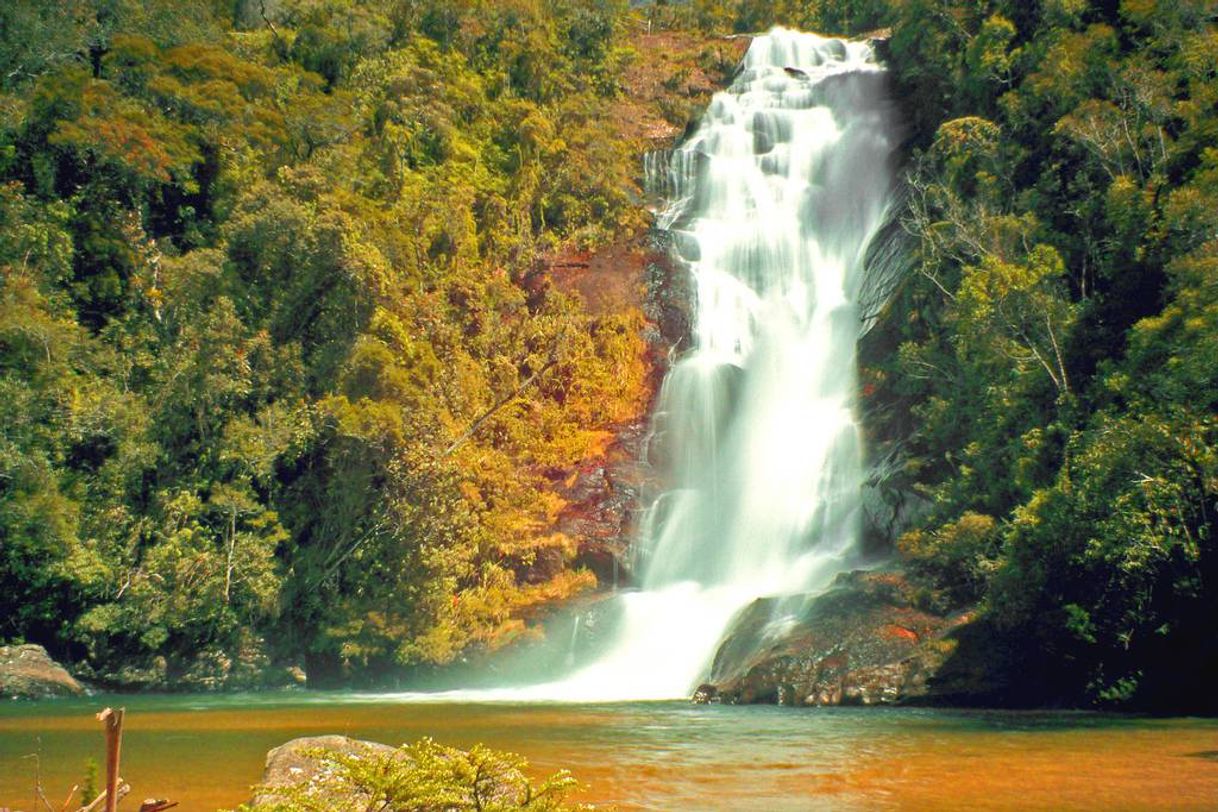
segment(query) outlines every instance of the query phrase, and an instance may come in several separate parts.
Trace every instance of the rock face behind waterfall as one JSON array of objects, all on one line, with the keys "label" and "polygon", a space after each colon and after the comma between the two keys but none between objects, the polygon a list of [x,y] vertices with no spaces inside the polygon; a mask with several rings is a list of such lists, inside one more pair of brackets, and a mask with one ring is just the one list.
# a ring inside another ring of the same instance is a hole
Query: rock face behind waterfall
[{"label": "rock face behind waterfall", "polygon": [[917,608],[913,591],[900,572],[854,572],[841,574],[827,591],[799,599],[760,599],[744,610],[732,626],[716,654],[709,683],[701,687],[694,701],[721,701],[727,703],[773,703],[791,705],[868,705],[934,701],[938,690],[934,676],[956,648],[951,633],[970,619],[966,614],[945,617]]}]

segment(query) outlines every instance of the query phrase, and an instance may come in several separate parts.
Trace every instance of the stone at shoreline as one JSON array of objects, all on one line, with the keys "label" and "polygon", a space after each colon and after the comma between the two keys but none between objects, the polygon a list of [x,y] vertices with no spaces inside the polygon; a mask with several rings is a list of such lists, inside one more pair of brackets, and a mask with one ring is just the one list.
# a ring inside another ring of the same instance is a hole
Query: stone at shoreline
[{"label": "stone at shoreline", "polygon": [[207,646],[186,659],[156,655],[109,662],[95,669],[86,661],[75,666],[76,674],[91,683],[119,692],[212,692],[245,691],[305,687],[308,675],[298,665],[273,663],[263,638],[249,634],[232,647]]},{"label": "stone at shoreline", "polygon": [[829,589],[820,594],[757,600],[737,618],[717,653],[709,682],[700,688],[694,701],[721,701],[725,703],[773,703],[791,705],[871,705],[933,701],[935,691],[933,678],[956,647],[949,634],[970,620],[968,613],[944,617],[917,608],[912,589],[900,572],[854,572],[840,575]]},{"label": "stone at shoreline", "polygon": [[60,665],[51,658],[41,645],[28,645],[0,646],[0,697],[38,699],[59,696],[71,696],[85,693],[83,686]]}]

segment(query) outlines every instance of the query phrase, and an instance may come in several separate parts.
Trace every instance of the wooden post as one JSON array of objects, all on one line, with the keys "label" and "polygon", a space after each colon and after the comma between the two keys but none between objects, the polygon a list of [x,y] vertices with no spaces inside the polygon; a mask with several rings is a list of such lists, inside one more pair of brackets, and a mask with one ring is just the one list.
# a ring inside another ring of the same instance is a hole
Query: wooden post
[{"label": "wooden post", "polygon": [[125,709],[121,708],[117,710],[107,708],[97,715],[97,719],[105,724],[106,743],[107,747],[106,760],[106,771],[105,812],[116,812],[119,799],[119,772],[122,726]]}]

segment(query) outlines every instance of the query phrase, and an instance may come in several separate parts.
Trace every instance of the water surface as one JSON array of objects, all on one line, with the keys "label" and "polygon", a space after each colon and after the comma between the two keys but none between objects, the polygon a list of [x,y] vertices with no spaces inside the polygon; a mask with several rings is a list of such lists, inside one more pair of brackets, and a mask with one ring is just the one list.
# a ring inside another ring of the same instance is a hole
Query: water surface
[{"label": "water surface", "polygon": [[242,696],[96,697],[85,700],[0,704],[0,805],[34,811],[33,787],[37,754],[43,783],[56,806],[83,774],[86,759],[102,755],[101,727],[91,715],[105,705],[126,706],[128,711],[122,770],[136,798],[153,796],[179,799],[184,812],[233,806],[248,798],[248,786],[259,779],[266,750],[297,736],[337,733],[395,744],[427,736],[461,748],[480,742],[526,755],[540,775],[567,766],[588,787],[581,800],[617,805],[620,810],[1117,809],[1218,809],[1218,720],[1137,718],[1088,714],[701,706],[675,702],[595,705],[403,703],[392,698],[350,694],[263,694]]}]

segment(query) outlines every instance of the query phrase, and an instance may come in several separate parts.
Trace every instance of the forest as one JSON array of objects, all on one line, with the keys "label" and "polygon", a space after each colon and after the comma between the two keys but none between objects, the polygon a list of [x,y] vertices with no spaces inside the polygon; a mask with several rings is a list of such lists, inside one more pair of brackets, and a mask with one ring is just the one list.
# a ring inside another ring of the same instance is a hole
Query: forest
[{"label": "forest", "polygon": [[[163,2],[5,4],[0,207],[0,378],[5,405],[0,457],[0,639],[35,641],[113,681],[155,680],[203,658],[247,652],[249,660],[308,661],[314,678],[377,666],[447,661],[473,642],[491,645],[520,631],[522,611],[590,587],[591,575],[568,567],[570,540],[547,531],[561,505],[547,477],[603,445],[607,425],[640,411],[645,393],[637,318],[593,318],[569,296],[524,282],[544,254],[564,245],[593,246],[640,223],[627,145],[604,137],[604,99],[616,92],[622,12],[615,4],[283,3]],[[526,578],[539,558],[559,563]]]},{"label": "forest", "polygon": [[643,314],[595,315],[579,298],[533,280],[550,255],[595,248],[648,227],[637,189],[641,148],[609,121],[640,30],[746,35],[779,24],[846,36],[878,36],[906,127],[900,211],[910,268],[863,349],[861,406],[870,443],[887,454],[882,489],[903,504],[908,526],[891,544],[929,609],[977,612],[959,650],[974,653],[1003,704],[1215,709],[1210,686],[1218,675],[1218,571],[1213,536],[1218,474],[1218,6],[1211,0],[775,0],[697,0],[631,5],[622,0],[107,0],[19,1],[0,8],[0,631],[0,641],[35,641],[103,683],[137,685],[145,672],[179,675],[209,656],[306,665],[318,684],[452,660],[471,648],[496,648],[525,633],[529,613],[597,586],[555,524],[562,473],[602,451],[616,425],[644,413],[650,400]]}]

